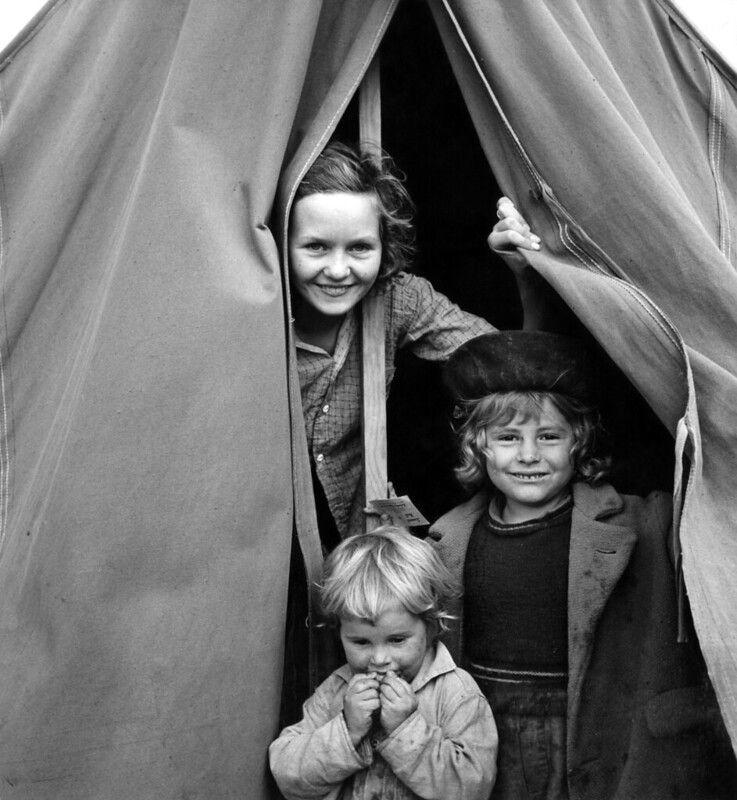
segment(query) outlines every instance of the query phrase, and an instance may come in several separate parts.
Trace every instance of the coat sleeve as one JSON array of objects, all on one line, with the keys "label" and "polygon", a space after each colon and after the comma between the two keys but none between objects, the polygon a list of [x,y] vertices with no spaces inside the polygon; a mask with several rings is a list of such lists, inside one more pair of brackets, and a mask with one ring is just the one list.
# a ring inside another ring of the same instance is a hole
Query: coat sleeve
[{"label": "coat sleeve", "polygon": [[303,706],[303,718],[299,723],[285,728],[269,748],[269,760],[272,773],[280,790],[288,800],[302,800],[322,798],[338,798],[343,782],[355,773],[369,766],[373,760],[373,753],[365,739],[357,750],[352,743],[342,713],[335,713],[328,694],[321,685]]},{"label": "coat sleeve", "polygon": [[445,703],[442,726],[428,722],[418,709],[378,746],[377,750],[390,766],[398,779],[416,794],[428,800],[487,800],[493,786],[496,772],[497,733],[491,710],[485,698],[480,693],[464,692]]}]

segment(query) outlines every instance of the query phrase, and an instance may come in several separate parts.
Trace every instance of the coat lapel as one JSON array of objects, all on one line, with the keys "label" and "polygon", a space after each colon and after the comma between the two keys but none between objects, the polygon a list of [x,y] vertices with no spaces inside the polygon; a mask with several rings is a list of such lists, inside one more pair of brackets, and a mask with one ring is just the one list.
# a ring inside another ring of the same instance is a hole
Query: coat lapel
[{"label": "coat lapel", "polygon": [[[612,487],[606,486],[594,489],[584,484],[574,484],[574,507],[572,516],[569,564],[568,611],[568,719],[576,719],[585,674],[590,660],[596,625],[611,594],[630,561],[637,539],[636,531],[626,524],[613,524],[605,520],[623,509],[623,501]],[[617,521],[623,523],[621,515]]]},{"label": "coat lapel", "polygon": [[[463,574],[467,547],[475,524],[488,505],[489,499],[485,493],[479,492],[465,503],[453,509],[442,517],[430,528],[429,537],[439,554],[442,561],[460,585],[463,581]],[[455,619],[450,629],[442,637],[457,664],[462,662],[462,623],[463,605],[462,598],[451,601],[447,610]]]}]

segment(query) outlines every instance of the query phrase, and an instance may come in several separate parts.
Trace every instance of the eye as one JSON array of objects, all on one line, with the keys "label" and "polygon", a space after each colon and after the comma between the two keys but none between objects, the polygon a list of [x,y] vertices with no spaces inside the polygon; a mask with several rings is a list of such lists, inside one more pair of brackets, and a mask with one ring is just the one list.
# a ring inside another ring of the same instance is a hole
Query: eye
[{"label": "eye", "polygon": [[504,443],[511,443],[517,441],[517,436],[512,433],[500,433],[493,436],[492,437],[493,440]]},{"label": "eye", "polygon": [[349,636],[348,641],[351,645],[358,647],[362,647],[368,645],[368,640],[359,638],[350,638]]},{"label": "eye", "polygon": [[366,254],[373,251],[373,246],[366,242],[356,242],[349,247],[350,251],[358,255]]},{"label": "eye", "polygon": [[562,441],[565,437],[563,433],[556,431],[548,431],[540,434],[538,438],[542,441],[555,442]]},{"label": "eye", "polygon": [[326,250],[326,246],[323,242],[315,241],[311,241],[304,244],[303,248],[309,252],[314,253],[321,253]]},{"label": "eye", "polygon": [[393,637],[389,637],[388,641],[392,644],[401,644],[407,640],[407,636],[395,636]]}]

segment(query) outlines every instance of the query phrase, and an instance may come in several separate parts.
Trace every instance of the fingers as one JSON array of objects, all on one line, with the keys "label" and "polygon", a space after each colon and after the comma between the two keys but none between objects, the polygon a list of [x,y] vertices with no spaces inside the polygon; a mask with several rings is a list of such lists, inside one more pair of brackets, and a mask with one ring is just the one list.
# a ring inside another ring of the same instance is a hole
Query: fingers
[{"label": "fingers", "polygon": [[368,688],[378,688],[379,682],[376,673],[357,673],[351,677],[349,684],[349,688],[352,688],[362,690]]},{"label": "fingers", "polygon": [[496,206],[497,208],[497,216],[500,220],[506,217],[515,217],[524,222],[524,220],[511,199],[503,195],[497,202]]},{"label": "fingers", "polygon": [[347,694],[356,696],[365,695],[369,695],[378,696],[379,682],[375,673],[369,673],[367,674],[356,674],[351,677],[347,689]]},{"label": "fingers", "polygon": [[540,238],[532,233],[528,224],[509,198],[503,196],[497,203],[497,216],[499,220],[495,225],[487,241],[492,250],[504,252],[513,250],[517,248],[536,250],[540,249]]},{"label": "fingers", "polygon": [[381,704],[380,723],[388,735],[393,731],[418,708],[418,700],[410,685],[393,672],[388,672],[381,683],[380,694]]},{"label": "fingers", "polygon": [[390,700],[405,696],[413,693],[409,684],[392,671],[388,671],[384,677],[380,689],[382,696]]},{"label": "fingers", "polygon": [[[493,242],[497,242],[501,245],[524,246],[527,244],[539,243],[539,239],[530,234],[529,226],[525,225],[523,226],[516,223],[505,220],[496,225],[492,233],[489,237],[489,242],[493,247]],[[502,249],[498,247],[495,249]]]}]

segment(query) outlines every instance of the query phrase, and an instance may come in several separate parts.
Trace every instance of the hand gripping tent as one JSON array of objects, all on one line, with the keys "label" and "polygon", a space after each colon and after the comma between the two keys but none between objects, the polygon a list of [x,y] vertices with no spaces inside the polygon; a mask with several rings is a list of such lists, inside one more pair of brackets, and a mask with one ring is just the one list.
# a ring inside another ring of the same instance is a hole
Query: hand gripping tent
[{"label": "hand gripping tent", "polygon": [[[223,2],[204,0],[53,0],[2,56],[0,67],[0,268],[2,274],[0,492],[0,798],[257,798],[269,796],[265,750],[277,727],[290,541],[295,524],[310,575],[320,562],[279,248],[284,217],[297,181],[336,127],[393,16],[395,0]],[[593,0],[432,0],[430,8],[486,157],[503,191],[515,197],[546,246],[531,261],[635,386],[673,437],[683,574],[698,634],[732,739],[737,742],[737,512],[734,499],[737,444],[736,78],[664,0],[604,4]]]}]

